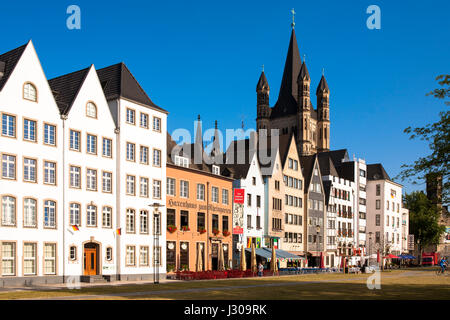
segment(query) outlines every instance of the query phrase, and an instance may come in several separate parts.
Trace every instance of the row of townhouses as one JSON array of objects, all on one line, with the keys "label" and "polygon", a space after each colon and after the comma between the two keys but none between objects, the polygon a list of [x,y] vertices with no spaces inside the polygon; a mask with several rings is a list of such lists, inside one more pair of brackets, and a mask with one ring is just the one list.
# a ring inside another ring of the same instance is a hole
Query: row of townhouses
[{"label": "row of townhouses", "polygon": [[103,276],[110,279],[143,279],[150,277],[149,270],[153,270],[152,257],[165,260],[165,250],[153,245],[155,232],[160,234],[160,243],[165,245],[165,214],[157,205],[165,205],[166,175],[166,132],[167,112],[153,103],[145,93],[125,65],[121,63],[98,70],[92,65],[82,70],[47,80],[31,40],[26,44],[0,56],[0,108],[2,123],[0,140],[2,163],[0,190],[2,204],[0,232],[1,250],[1,283],[61,282],[72,276]]},{"label": "row of townhouses", "polygon": [[362,159],[350,158],[346,149],[330,150],[330,90],[323,74],[316,90],[317,108],[313,107],[310,96],[311,79],[305,61],[301,61],[295,33],[293,28],[278,99],[272,108],[269,103],[270,86],[263,70],[257,84],[256,132],[225,144],[216,121],[211,145],[205,146],[202,123],[198,115],[195,140],[178,144],[167,130],[167,111],[155,105],[123,63],[97,69],[93,66],[48,80],[45,75],[32,42],[0,55],[0,102],[1,124],[0,147],[2,170],[0,181],[1,211],[0,238],[0,285],[64,282],[73,277],[82,281],[104,281],[146,279],[170,274],[177,270],[213,270],[239,267],[244,253],[248,259],[253,245],[256,249],[258,260],[267,261],[272,247],[276,249],[280,267],[340,267],[343,263],[356,264],[379,252],[399,254],[407,251],[408,211],[402,207],[402,186],[391,179],[381,164],[368,164]]}]

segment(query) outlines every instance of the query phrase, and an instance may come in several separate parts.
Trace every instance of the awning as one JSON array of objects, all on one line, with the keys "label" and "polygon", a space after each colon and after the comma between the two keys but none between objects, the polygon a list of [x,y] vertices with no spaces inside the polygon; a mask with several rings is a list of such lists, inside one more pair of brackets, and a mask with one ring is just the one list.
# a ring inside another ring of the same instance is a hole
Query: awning
[{"label": "awning", "polygon": [[417,258],[413,256],[408,254],[404,254],[397,256],[401,259],[415,259]]},{"label": "awning", "polygon": [[[286,251],[279,249],[275,250],[276,254],[276,258],[281,260],[282,261],[286,260],[288,261],[299,260],[303,260],[306,258],[296,255],[292,254]],[[258,248],[254,250],[256,254],[257,255],[264,258],[268,261],[270,261],[272,256],[272,249],[270,248]],[[250,253],[251,253],[251,248],[246,248],[245,250]]]}]

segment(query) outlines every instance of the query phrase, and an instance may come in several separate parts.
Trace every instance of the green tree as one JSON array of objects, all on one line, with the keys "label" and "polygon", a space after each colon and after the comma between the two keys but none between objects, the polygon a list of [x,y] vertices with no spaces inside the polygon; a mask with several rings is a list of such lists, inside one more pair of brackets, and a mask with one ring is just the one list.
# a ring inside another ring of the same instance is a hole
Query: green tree
[{"label": "green tree", "polygon": [[[442,200],[445,205],[449,202],[449,194],[450,188],[449,175],[450,153],[450,110],[439,112],[440,119],[436,122],[422,127],[413,128],[409,127],[404,130],[405,133],[410,135],[410,139],[414,139],[418,138],[425,141],[429,142],[429,147],[431,152],[428,156],[420,157],[412,164],[405,164],[401,166],[403,169],[397,177],[403,180],[408,180],[414,184],[417,184],[417,180],[424,180],[428,172],[442,176]],[[432,91],[427,94],[439,99],[443,99],[446,106],[450,106],[450,101],[446,101],[450,96],[450,75],[439,75],[436,79],[441,87]]]},{"label": "green tree", "polygon": [[420,257],[424,247],[429,245],[438,244],[441,237],[445,230],[445,226],[439,225],[440,214],[436,205],[432,203],[422,191],[415,191],[410,194],[406,194],[404,198],[404,202],[407,209],[409,209],[409,230],[411,234],[414,234],[414,238],[420,245]]}]

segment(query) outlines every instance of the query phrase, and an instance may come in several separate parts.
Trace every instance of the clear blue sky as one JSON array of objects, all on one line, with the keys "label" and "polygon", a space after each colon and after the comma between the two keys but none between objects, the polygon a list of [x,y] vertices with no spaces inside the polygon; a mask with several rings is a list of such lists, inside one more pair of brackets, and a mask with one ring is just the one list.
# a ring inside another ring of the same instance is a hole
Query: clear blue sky
[{"label": "clear blue sky", "polygon": [[[238,128],[243,118],[246,127],[255,127],[256,109],[256,85],[263,63],[271,89],[270,97],[272,106],[277,98],[291,30],[291,7],[296,9],[296,33],[301,56],[306,55],[314,93],[323,67],[331,92],[331,149],[347,148],[350,154],[365,158],[368,163],[382,163],[392,178],[398,173],[401,165],[427,153],[427,145],[419,141],[410,141],[402,131],[407,125],[418,126],[437,120],[439,111],[445,108],[443,103],[424,94],[436,87],[435,77],[439,74],[450,73],[449,1],[264,1],[76,1],[9,1],[2,3],[0,14],[0,52],[8,51],[32,39],[35,45],[46,75],[50,78],[86,67],[93,63],[98,68],[124,61],[155,103],[169,111],[169,131],[182,127],[193,129],[193,123],[198,113],[202,115],[204,128],[211,126],[218,119],[220,128]],[[66,9],[71,3],[81,7],[81,30],[67,30],[66,25]],[[376,3],[381,9],[381,30],[369,30],[366,26],[366,7]],[[405,184],[407,192],[424,187]]]}]

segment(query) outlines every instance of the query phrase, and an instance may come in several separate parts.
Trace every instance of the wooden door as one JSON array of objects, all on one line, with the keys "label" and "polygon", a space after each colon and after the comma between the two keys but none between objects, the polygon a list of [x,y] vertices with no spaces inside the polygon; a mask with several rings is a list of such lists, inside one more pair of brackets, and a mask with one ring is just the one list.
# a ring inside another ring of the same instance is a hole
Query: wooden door
[{"label": "wooden door", "polygon": [[96,275],[97,273],[97,250],[94,248],[85,248],[84,251],[84,275]]}]

